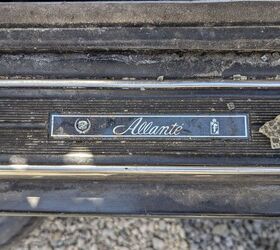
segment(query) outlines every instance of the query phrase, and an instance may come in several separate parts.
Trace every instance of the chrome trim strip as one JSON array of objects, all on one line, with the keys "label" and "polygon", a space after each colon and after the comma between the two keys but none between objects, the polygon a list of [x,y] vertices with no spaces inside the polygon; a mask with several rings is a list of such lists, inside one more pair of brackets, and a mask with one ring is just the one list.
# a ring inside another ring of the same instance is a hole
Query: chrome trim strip
[{"label": "chrome trim strip", "polygon": [[280,81],[215,81],[211,82],[201,81],[153,81],[127,80],[69,80],[63,79],[65,80],[0,80],[0,87],[7,87],[12,88],[25,87],[40,88],[44,87],[71,88],[120,88],[125,89],[136,88],[144,90],[147,89],[162,89],[169,88],[167,89],[182,88],[280,88]]},{"label": "chrome trim strip", "polygon": [[42,165],[38,166],[32,165],[0,165],[0,176],[20,176],[39,177],[50,176],[70,176],[74,177],[83,176],[105,176],[124,175],[122,176],[131,175],[280,175],[280,167],[231,167],[233,166],[225,167],[214,167],[192,166],[117,166],[105,166],[83,165]]}]

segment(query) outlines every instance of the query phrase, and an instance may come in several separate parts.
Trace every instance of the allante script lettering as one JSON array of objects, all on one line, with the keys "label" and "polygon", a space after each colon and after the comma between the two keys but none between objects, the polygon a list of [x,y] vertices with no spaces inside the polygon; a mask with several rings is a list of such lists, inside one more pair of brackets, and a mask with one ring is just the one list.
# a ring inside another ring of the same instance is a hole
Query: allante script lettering
[{"label": "allante script lettering", "polygon": [[144,120],[143,117],[140,117],[136,119],[130,124],[128,125],[119,125],[113,128],[113,133],[116,135],[123,135],[127,134],[143,136],[161,136],[159,135],[166,136],[178,136],[183,128],[183,124],[179,125],[176,123],[166,126],[160,126],[154,125],[154,122],[149,122]]}]

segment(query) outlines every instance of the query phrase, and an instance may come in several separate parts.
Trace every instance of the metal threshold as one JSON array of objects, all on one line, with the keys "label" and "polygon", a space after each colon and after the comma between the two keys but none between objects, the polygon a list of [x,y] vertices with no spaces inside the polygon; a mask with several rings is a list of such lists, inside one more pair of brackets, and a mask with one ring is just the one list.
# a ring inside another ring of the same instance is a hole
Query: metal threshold
[{"label": "metal threshold", "polygon": [[19,88],[23,87],[38,88],[45,88],[43,87],[52,88],[118,88],[149,89],[153,89],[194,88],[280,88],[280,81],[216,81],[158,81],[124,80],[82,80],[66,79],[64,80],[0,80],[0,87]]},{"label": "metal threshold", "polygon": [[0,176],[11,176],[15,177],[19,176],[24,177],[33,177],[37,176],[46,177],[54,176],[59,177],[68,176],[75,177],[88,176],[86,177],[95,176],[102,176],[104,177],[109,176],[113,177],[115,175],[187,175],[276,175],[280,175],[280,167],[250,167],[246,166],[242,167],[235,167],[227,166],[223,167],[199,166],[104,166],[70,165],[59,166],[53,165],[13,165],[0,165]]}]

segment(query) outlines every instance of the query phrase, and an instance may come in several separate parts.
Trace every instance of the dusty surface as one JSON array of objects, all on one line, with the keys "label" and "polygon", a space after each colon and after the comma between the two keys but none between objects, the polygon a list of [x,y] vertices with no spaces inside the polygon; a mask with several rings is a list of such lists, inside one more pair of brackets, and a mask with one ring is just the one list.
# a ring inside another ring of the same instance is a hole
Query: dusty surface
[{"label": "dusty surface", "polygon": [[139,24],[143,23],[148,24],[159,24],[163,25],[170,24],[218,24],[222,23],[235,24],[252,23],[256,24],[275,23],[279,23],[279,6],[276,1],[237,1],[229,3],[229,1],[224,2],[200,1],[195,4],[191,4],[182,2],[174,6],[171,2],[159,3],[155,4],[147,2],[139,3],[128,2],[125,4],[119,3],[101,2],[97,2],[75,3],[71,2],[55,3],[21,3],[15,4],[3,3],[0,10],[0,25],[5,26],[40,26],[63,26],[76,25],[125,24]]},{"label": "dusty surface", "polygon": [[119,249],[123,250],[132,249],[189,249],[193,250],[204,249],[235,249],[239,250],[246,249],[280,249],[280,222],[271,220],[230,220],[206,219],[202,220],[196,219],[164,219],[142,218],[88,218],[77,217],[75,218],[47,218],[41,226],[37,228],[26,237],[10,248],[14,250],[23,249],[99,249],[103,250],[112,249]]},{"label": "dusty surface", "polygon": [[187,244],[183,227],[181,221],[172,219],[162,220],[158,219],[116,218],[80,218],[49,218],[38,228],[34,230],[31,234],[16,245],[10,249],[100,249],[104,250],[108,249],[120,249],[124,250],[129,249],[187,249]]}]

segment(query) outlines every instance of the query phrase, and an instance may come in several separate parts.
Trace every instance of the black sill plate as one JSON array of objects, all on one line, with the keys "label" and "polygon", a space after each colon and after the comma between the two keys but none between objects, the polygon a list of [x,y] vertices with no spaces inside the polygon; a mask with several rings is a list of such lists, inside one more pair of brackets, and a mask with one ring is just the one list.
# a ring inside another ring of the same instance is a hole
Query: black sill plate
[{"label": "black sill plate", "polygon": [[52,114],[50,124],[51,127],[50,132],[51,137],[58,139],[73,138],[73,139],[82,138],[145,138],[147,141],[150,138],[162,138],[205,139],[213,138],[226,139],[247,139],[249,134],[248,129],[248,116],[245,114],[221,114],[193,114],[171,115],[127,115],[123,114],[119,115],[86,115],[64,114]]}]

